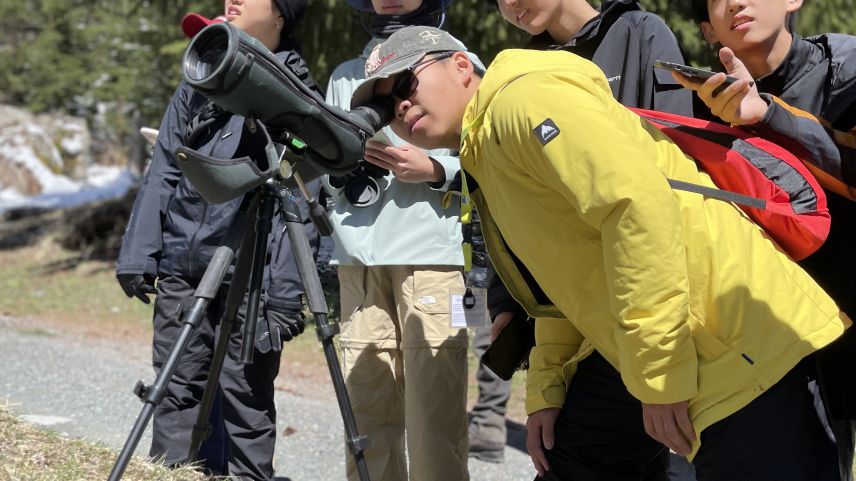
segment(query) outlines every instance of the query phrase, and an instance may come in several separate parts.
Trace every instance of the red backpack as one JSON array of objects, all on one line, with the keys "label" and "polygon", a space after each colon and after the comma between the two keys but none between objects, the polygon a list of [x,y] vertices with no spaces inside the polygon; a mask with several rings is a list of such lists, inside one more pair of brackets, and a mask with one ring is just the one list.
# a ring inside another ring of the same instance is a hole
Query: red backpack
[{"label": "red backpack", "polygon": [[695,159],[721,190],[690,183],[668,179],[672,188],[698,193],[706,196],[736,203],[759,225],[795,260],[801,260],[816,251],[827,238],[831,222],[824,191],[814,177],[798,158],[780,146],[743,130],[704,120],[656,111],[632,108],[633,112],[651,123],[672,139],[684,152]]}]

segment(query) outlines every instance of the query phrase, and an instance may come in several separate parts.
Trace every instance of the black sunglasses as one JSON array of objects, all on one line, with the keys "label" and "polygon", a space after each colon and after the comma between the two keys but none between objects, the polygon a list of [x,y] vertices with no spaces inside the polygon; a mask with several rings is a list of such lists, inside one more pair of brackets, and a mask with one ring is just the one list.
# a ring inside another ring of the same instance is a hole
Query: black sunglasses
[{"label": "black sunglasses", "polygon": [[418,86],[419,81],[414,70],[421,66],[426,66],[430,64],[450,57],[454,55],[455,51],[448,51],[426,60],[415,63],[409,67],[403,72],[396,77],[391,90],[391,94],[400,100],[406,100],[414,93]]}]

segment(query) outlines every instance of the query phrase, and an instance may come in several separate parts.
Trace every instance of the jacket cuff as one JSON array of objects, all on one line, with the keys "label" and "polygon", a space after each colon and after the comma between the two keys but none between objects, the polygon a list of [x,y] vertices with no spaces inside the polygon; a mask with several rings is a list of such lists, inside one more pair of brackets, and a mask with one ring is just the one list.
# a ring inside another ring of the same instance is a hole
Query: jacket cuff
[{"label": "jacket cuff", "polygon": [[265,302],[265,309],[272,310],[288,314],[293,314],[301,312],[303,306],[302,297],[290,298],[279,298],[272,296],[267,296]]},{"label": "jacket cuff", "polygon": [[546,388],[538,393],[536,388],[531,389],[527,385],[527,393],[525,403],[526,412],[528,416],[540,410],[551,408],[562,408],[566,394],[564,386],[555,386]]},{"label": "jacket cuff", "polygon": [[428,185],[432,189],[440,191],[447,191],[450,185],[460,170],[460,163],[458,157],[452,156],[430,156],[429,158],[437,162],[442,166],[445,176],[444,180],[441,182],[429,182]]},{"label": "jacket cuff", "polygon": [[563,374],[563,367],[568,355],[568,346],[551,344],[533,346],[529,357],[530,367],[527,373],[526,382],[526,396],[525,407],[528,414],[547,408],[561,407],[564,403],[566,392],[566,386]]},{"label": "jacket cuff", "polygon": [[146,261],[138,263],[121,263],[116,265],[116,274],[145,274],[157,277],[157,262],[151,259],[147,259]]},{"label": "jacket cuff", "polygon": [[757,123],[741,126],[744,128],[751,131],[756,131],[760,129],[769,128],[775,129],[774,125],[777,117],[777,111],[779,108],[778,104],[774,101],[774,97],[767,93],[759,93],[759,96],[765,101],[768,106],[768,108],[763,117]]}]

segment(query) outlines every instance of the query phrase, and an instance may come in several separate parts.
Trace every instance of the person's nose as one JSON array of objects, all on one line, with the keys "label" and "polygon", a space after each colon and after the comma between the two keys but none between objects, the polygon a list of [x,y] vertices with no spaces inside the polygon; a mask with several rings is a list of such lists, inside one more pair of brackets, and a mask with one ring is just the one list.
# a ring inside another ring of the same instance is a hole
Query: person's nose
[{"label": "person's nose", "polygon": [[735,13],[745,9],[747,0],[728,0],[728,7],[729,13]]},{"label": "person's nose", "polygon": [[407,112],[412,105],[411,101],[408,99],[404,99],[406,100],[397,101],[395,107],[395,114],[397,119],[403,120]]},{"label": "person's nose", "polygon": [[496,0],[501,13],[507,16],[509,15],[513,15],[518,7],[518,0]]}]

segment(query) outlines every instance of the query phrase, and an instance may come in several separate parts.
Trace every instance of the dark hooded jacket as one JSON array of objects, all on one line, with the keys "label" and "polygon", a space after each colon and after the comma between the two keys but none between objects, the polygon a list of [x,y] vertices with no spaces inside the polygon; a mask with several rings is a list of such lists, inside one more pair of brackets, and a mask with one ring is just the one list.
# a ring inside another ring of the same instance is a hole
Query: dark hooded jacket
[{"label": "dark hooded jacket", "polygon": [[[842,34],[826,34],[804,39],[794,34],[792,45],[782,64],[773,72],[756,80],[758,90],[771,107],[759,123],[748,127],[759,135],[770,139],[800,154],[811,163],[810,167],[825,188],[828,206],[832,221],[829,236],[819,250],[799,263],[836,301],[843,311],[852,317],[856,315],[856,256],[853,252],[856,241],[856,149],[856,37]],[[852,369],[856,362],[856,330],[851,328],[837,341],[817,354],[820,375],[826,394],[826,401],[834,418],[856,419],[856,384]]]}]

